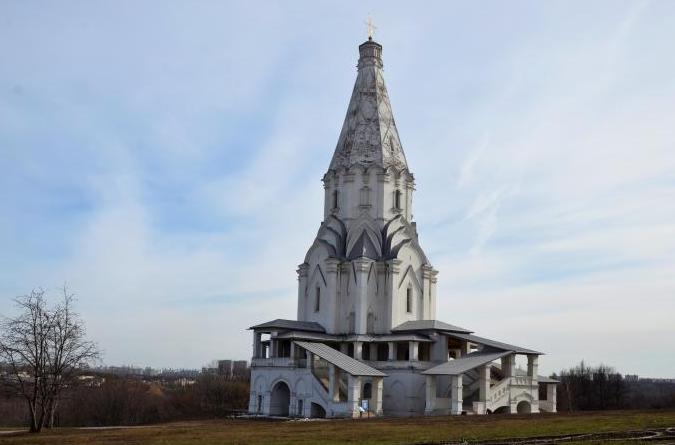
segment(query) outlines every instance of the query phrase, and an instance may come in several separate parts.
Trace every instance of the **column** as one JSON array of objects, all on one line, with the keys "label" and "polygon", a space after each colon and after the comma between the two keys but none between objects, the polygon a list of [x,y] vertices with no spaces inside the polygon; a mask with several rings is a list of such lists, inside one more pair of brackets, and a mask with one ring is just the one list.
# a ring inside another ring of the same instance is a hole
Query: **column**
[{"label": "column", "polygon": [[532,377],[532,384],[537,386],[538,382],[538,355],[528,355],[528,377]]},{"label": "column", "polygon": [[383,414],[382,406],[383,396],[383,377],[375,377],[372,381],[372,395],[371,402],[372,406],[370,407],[371,411],[375,412],[375,415],[380,416]]},{"label": "column", "polygon": [[546,385],[547,393],[547,401],[552,412],[557,412],[557,383],[550,383]]},{"label": "column", "polygon": [[296,348],[295,344],[293,340],[290,340],[290,355],[289,355],[291,360],[295,360],[295,352]]},{"label": "column", "polygon": [[416,341],[409,341],[409,361],[418,361],[418,342]]},{"label": "column", "polygon": [[346,355],[349,355],[348,347],[348,343],[341,343],[340,346],[340,352]]},{"label": "column", "polygon": [[426,385],[425,392],[426,396],[425,409],[425,415],[431,415],[436,408],[436,375],[426,375]]},{"label": "column", "polygon": [[278,342],[275,338],[271,337],[270,340],[270,357],[277,357],[278,355]]},{"label": "column", "polygon": [[511,354],[501,358],[501,364],[502,372],[505,378],[507,378],[515,376],[515,354]]},{"label": "column", "polygon": [[363,346],[362,342],[358,341],[356,341],[352,344],[354,344],[354,358],[358,360],[361,360],[362,358],[362,346]]},{"label": "column", "polygon": [[468,341],[464,340],[462,340],[461,343],[461,353],[460,357],[462,357],[467,355],[470,353],[471,353],[470,343]]},{"label": "column", "polygon": [[486,406],[487,400],[489,396],[490,386],[490,365],[483,365],[478,369],[479,379],[479,404],[475,408],[476,414],[485,414],[486,410]]},{"label": "column", "polygon": [[369,344],[370,350],[370,359],[371,361],[375,361],[378,360],[378,344],[373,342]]},{"label": "column", "polygon": [[261,340],[262,334],[259,332],[254,332],[253,353],[253,358],[256,358],[261,357]]},{"label": "column", "polygon": [[463,389],[462,374],[460,374],[455,376],[451,376],[451,394],[450,413],[454,415],[461,415],[463,408],[463,395],[462,393]]},{"label": "column", "polygon": [[339,378],[338,371],[334,365],[329,362],[329,397],[331,401],[335,402],[339,401]]},{"label": "column", "polygon": [[358,407],[361,396],[361,377],[349,375],[348,380],[348,408],[351,412],[353,417],[359,417],[359,411]]},{"label": "column", "polygon": [[394,342],[388,342],[388,360],[391,361],[395,361],[396,359],[396,346]]}]

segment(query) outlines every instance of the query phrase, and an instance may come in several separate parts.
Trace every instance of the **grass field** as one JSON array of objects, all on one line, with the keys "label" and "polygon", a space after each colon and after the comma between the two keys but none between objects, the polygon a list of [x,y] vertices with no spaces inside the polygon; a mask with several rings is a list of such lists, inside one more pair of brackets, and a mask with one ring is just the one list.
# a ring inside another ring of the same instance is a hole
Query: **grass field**
[{"label": "grass field", "polygon": [[[73,429],[67,428],[44,432],[37,435],[28,433],[0,434],[0,445],[18,444],[97,444],[202,445],[235,444],[414,444],[458,440],[476,440],[557,435],[614,431],[626,431],[675,426],[675,411],[655,411],[633,412],[625,411],[547,415],[517,416],[446,417],[313,421],[218,420],[185,422],[130,428],[100,429]],[[613,441],[612,444],[637,443],[626,441]]]}]

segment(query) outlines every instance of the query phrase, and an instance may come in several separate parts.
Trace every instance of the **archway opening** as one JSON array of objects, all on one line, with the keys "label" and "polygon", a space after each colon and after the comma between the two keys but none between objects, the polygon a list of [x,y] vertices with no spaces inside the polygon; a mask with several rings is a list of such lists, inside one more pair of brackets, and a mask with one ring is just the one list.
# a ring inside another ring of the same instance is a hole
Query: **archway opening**
[{"label": "archway opening", "polygon": [[493,414],[507,414],[511,411],[510,410],[509,406],[501,406],[493,411]]},{"label": "archway opening", "polygon": [[517,413],[522,414],[527,414],[531,413],[531,406],[530,402],[526,401],[522,401],[517,404]]},{"label": "archway opening", "polygon": [[372,397],[372,385],[369,381],[363,385],[362,396],[363,399],[371,399]]},{"label": "archway opening", "polygon": [[272,389],[270,404],[270,416],[288,417],[289,413],[290,397],[290,390],[288,386],[285,382],[278,382]]},{"label": "archway opening", "polygon": [[313,418],[325,418],[326,416],[326,412],[324,408],[320,405],[316,403],[312,402],[311,404],[310,415]]}]

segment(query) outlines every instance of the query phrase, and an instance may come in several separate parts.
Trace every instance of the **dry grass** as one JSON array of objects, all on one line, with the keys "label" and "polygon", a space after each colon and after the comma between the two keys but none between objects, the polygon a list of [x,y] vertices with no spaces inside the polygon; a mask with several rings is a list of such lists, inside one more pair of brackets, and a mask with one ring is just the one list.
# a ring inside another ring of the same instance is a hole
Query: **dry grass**
[{"label": "dry grass", "polygon": [[614,431],[623,431],[675,426],[675,411],[626,411],[549,415],[516,416],[448,417],[313,421],[283,421],[223,420],[183,422],[132,428],[94,430],[88,429],[60,429],[35,435],[24,433],[9,436],[0,434],[0,445],[21,444],[71,444],[75,445],[88,444],[206,445],[235,444],[358,444],[408,444],[463,439],[469,440]]}]

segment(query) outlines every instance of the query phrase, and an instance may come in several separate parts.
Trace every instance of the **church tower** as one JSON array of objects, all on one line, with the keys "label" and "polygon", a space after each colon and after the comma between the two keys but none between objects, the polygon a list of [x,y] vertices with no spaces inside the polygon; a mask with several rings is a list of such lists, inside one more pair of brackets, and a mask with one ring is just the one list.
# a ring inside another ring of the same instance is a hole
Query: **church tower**
[{"label": "church tower", "polygon": [[330,334],[385,334],[406,321],[434,319],[436,310],[436,271],[430,264],[419,244],[412,212],[414,177],[409,169],[397,130],[383,76],[382,46],[369,38],[359,49],[358,72],[348,109],[330,165],[323,179],[325,191],[323,221],[313,243],[299,268],[298,321],[319,322]]},{"label": "church tower", "polygon": [[[412,208],[415,183],[402,147],[383,76],[382,46],[370,39],[359,46],[358,74],[334,153],[323,180],[325,190],[323,220],[298,272],[297,320],[277,319],[251,326],[253,337],[249,414],[288,417],[362,417],[365,409],[376,416],[489,414],[495,412],[525,413],[556,412],[556,380],[537,375],[540,352],[474,335],[472,331],[436,319],[436,272],[420,246]],[[516,356],[527,356],[527,372],[516,371]],[[540,398],[541,385],[546,386],[546,399]]]}]

